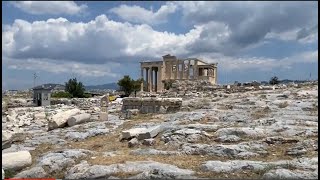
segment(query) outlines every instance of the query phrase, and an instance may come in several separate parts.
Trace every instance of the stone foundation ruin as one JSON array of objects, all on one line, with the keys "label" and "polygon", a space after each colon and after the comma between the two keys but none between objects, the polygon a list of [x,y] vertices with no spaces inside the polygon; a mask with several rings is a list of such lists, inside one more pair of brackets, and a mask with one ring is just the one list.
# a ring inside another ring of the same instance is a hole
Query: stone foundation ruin
[{"label": "stone foundation ruin", "polygon": [[129,98],[124,98],[123,101],[122,111],[125,111],[131,109],[138,109],[140,113],[160,113],[173,112],[178,111],[181,107],[182,103],[182,99],[180,98],[147,98],[131,97],[127,97]]}]

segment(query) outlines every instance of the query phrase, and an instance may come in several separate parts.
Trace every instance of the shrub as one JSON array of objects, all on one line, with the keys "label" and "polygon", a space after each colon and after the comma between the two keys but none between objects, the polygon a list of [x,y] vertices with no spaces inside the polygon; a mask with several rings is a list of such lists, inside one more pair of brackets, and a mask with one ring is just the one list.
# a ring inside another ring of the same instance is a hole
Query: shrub
[{"label": "shrub", "polygon": [[92,96],[92,95],[88,93],[84,93],[84,98],[91,98]]},{"label": "shrub", "polygon": [[5,176],[5,178],[13,178],[17,173],[17,172],[13,170],[7,169],[8,170],[4,170]]},{"label": "shrub", "polygon": [[65,91],[70,93],[72,96],[73,97],[82,98],[84,97],[84,93],[85,89],[83,84],[81,83],[83,82],[77,82],[77,79],[75,78],[73,79],[69,79],[69,81],[65,83]]},{"label": "shrub", "polygon": [[72,94],[71,94],[68,92],[56,92],[52,94],[51,97],[56,98],[72,98]]},{"label": "shrub", "polygon": [[269,84],[273,85],[278,84],[279,84],[279,81],[277,76],[275,76],[270,79]]},{"label": "shrub", "polygon": [[120,88],[120,91],[122,91],[126,94],[123,96],[127,97],[133,92],[139,91],[141,87],[142,79],[134,80],[129,77],[131,76],[125,75],[123,78],[118,81],[118,84]]}]

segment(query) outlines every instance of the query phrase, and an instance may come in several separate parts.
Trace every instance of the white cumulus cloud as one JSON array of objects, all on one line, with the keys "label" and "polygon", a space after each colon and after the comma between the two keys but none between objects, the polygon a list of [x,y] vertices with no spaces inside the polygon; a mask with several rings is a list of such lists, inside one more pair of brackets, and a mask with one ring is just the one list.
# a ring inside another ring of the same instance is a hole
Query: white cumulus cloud
[{"label": "white cumulus cloud", "polygon": [[87,7],[88,6],[83,4],[79,6],[75,2],[71,1],[14,1],[10,3],[12,4],[16,7],[27,13],[38,15],[45,14],[59,15],[60,14],[67,14],[72,15],[84,12],[87,8]]},{"label": "white cumulus cloud", "polygon": [[129,23],[123,23],[110,20],[104,15],[100,15],[93,20],[87,23],[79,22],[71,22],[64,18],[50,19],[46,21],[38,21],[30,22],[23,20],[16,19],[13,24],[6,27],[2,33],[3,55],[14,58],[44,58],[60,60],[67,59],[74,61],[82,62],[103,63],[109,61],[119,61],[132,60],[138,62],[143,57],[159,57],[168,53],[180,55],[188,53],[186,49],[186,45],[194,42],[202,31],[202,27],[197,27],[184,34],[178,34],[167,32],[163,32],[157,31],[148,25],[133,25]]},{"label": "white cumulus cloud", "polygon": [[175,12],[178,6],[171,2],[167,2],[167,3],[163,5],[155,12],[152,11],[154,10],[149,10],[142,7],[136,5],[132,6],[125,5],[121,5],[117,7],[111,9],[110,12],[114,13],[124,20],[131,22],[137,23],[158,24],[166,22],[169,15]]}]

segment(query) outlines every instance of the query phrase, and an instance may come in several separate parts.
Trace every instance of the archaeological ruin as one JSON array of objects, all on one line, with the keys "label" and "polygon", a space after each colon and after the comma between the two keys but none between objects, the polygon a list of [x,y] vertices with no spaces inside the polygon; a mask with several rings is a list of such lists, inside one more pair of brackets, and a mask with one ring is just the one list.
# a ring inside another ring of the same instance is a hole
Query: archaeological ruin
[{"label": "archaeological ruin", "polygon": [[207,63],[197,58],[193,58],[179,59],[175,56],[169,54],[164,56],[163,57],[163,61],[157,61],[141,62],[141,76],[144,80],[141,86],[141,91],[154,92],[161,92],[164,90],[165,82],[171,80],[205,80],[213,84],[217,84],[217,63]]}]

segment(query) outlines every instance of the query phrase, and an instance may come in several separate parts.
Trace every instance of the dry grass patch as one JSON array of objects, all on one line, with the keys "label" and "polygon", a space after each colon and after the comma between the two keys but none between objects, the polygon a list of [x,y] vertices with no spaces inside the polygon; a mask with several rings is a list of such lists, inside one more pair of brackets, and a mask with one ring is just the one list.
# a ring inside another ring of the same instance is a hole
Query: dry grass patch
[{"label": "dry grass patch", "polygon": [[[111,157],[101,157],[93,159],[88,159],[89,164],[102,165],[121,164],[126,162],[129,161],[155,161],[161,163],[171,164],[183,169],[191,169],[196,170],[196,167],[199,167],[202,163],[202,162],[206,161],[210,159],[213,160],[212,157],[195,155],[136,155],[124,154],[120,155]],[[220,158],[221,160],[224,158]]]},{"label": "dry grass patch", "polygon": [[252,113],[251,112],[251,117],[254,119],[258,119],[262,118],[267,117],[267,116],[271,111],[271,110],[267,105],[267,107],[260,109],[257,110]]},{"label": "dry grass patch", "polygon": [[82,141],[72,142],[69,143],[69,147],[71,148],[78,149],[86,149],[99,152],[108,151],[117,151],[122,149],[127,148],[127,144],[120,142],[120,138],[121,132],[116,132],[109,134],[105,135],[101,135],[93,137],[90,137]]},{"label": "dry grass patch", "polygon": [[279,108],[284,108],[288,106],[289,105],[287,101],[284,102],[279,104],[278,105]]},{"label": "dry grass patch", "polygon": [[138,113],[137,115],[133,115],[131,119],[134,120],[144,120],[152,118],[153,114],[144,114]]},{"label": "dry grass patch", "polygon": [[42,156],[42,155],[51,151],[56,150],[54,147],[54,145],[47,143],[42,143],[44,144],[40,144],[35,150],[31,150],[30,153],[33,158],[32,159],[32,164],[31,166],[35,165],[38,158]]},{"label": "dry grass patch", "polygon": [[[150,115],[146,116],[143,116],[146,118],[127,121],[125,122],[112,132],[108,134],[104,135],[94,136],[96,137],[90,137],[84,140],[75,142],[69,142],[69,147],[77,149],[81,148],[82,149],[86,149],[99,152],[106,152],[110,151],[125,152],[132,150],[132,149],[128,147],[128,141],[123,140],[122,142],[121,139],[122,131],[128,129],[132,128],[134,125],[139,124],[145,122],[155,122],[162,121],[162,119],[149,119]],[[160,141],[161,133],[155,137],[156,143],[155,147],[159,146],[164,147],[164,142]],[[145,145],[141,145],[142,148]]]},{"label": "dry grass patch", "polygon": [[268,145],[267,152],[269,153],[262,159],[260,158],[256,158],[263,161],[272,161],[287,160],[291,160],[294,158],[291,156],[286,155],[286,152],[287,150],[295,145],[295,143],[286,143],[284,144],[274,144]]},{"label": "dry grass patch", "polygon": [[[247,177],[254,178],[259,178],[265,173],[261,171],[242,170],[244,171],[225,173],[219,173],[207,171],[202,171],[201,166],[204,162],[212,160],[218,161],[216,160],[223,161],[233,160],[235,159],[230,159],[226,157],[206,156],[194,155],[170,155],[172,156],[164,155],[152,155],[144,156],[140,155],[136,156],[125,154],[121,155],[112,157],[104,157],[93,159],[89,159],[88,161],[90,164],[101,165],[122,164],[128,161],[155,161],[160,163],[171,164],[183,169],[190,169],[196,172],[195,176],[199,177],[208,178],[249,178]],[[121,177],[127,177],[140,173],[138,172],[134,172],[131,174],[120,172],[122,173],[115,173],[114,176]],[[260,157],[258,160],[265,161],[265,158]],[[249,158],[250,160],[253,158]]]},{"label": "dry grass patch", "polygon": [[152,114],[139,114],[135,116],[134,116],[129,120],[125,121],[118,129],[127,129],[131,128],[135,125],[143,123],[159,122],[163,122],[164,120],[160,118],[153,118],[154,115]]},{"label": "dry grass patch", "polygon": [[210,119],[208,115],[205,115],[204,117],[200,119],[201,120],[197,122],[199,123],[204,124],[207,124],[208,123]]},{"label": "dry grass patch", "polygon": [[[34,167],[36,165],[38,158],[51,151],[55,151],[60,149],[59,148],[55,148],[54,145],[47,143],[43,143],[45,144],[41,144],[34,150],[30,151],[30,153],[32,157],[32,165],[31,163],[30,167]],[[54,177],[60,179],[64,178],[64,170],[57,172],[55,172],[48,174],[47,178],[48,178]],[[48,172],[50,171],[49,167],[43,166],[45,167],[43,167],[46,172]]]},{"label": "dry grass patch", "polygon": [[112,173],[111,176],[114,176],[121,179],[122,178],[129,178],[129,177],[137,175],[141,173],[140,171],[136,171],[132,172],[122,172]]},{"label": "dry grass patch", "polygon": [[[294,147],[297,144],[295,143],[284,143],[282,144],[272,144],[268,145],[267,152],[269,153],[264,156],[261,156],[249,158],[247,158],[247,160],[266,161],[266,162],[284,160],[292,160],[298,157],[287,155],[286,152],[287,150]],[[308,149],[307,153],[302,156],[310,158],[314,157],[318,155],[318,152],[316,151],[311,150],[307,148]]]},{"label": "dry grass patch", "polygon": [[[194,155],[170,155],[172,156],[164,155],[151,155],[145,156],[121,155],[123,156],[107,157],[97,158],[93,160],[91,158],[88,162],[92,164],[107,165],[109,165],[119,163],[124,163],[127,161],[155,161],[160,163],[171,164],[183,169],[190,169],[196,172],[195,176],[206,177],[216,177],[211,175],[216,174],[218,173],[210,173],[201,171],[200,168],[201,164],[206,161],[211,160],[221,160],[225,159],[225,158]],[[124,173],[124,177],[126,177],[127,173]],[[120,177],[116,175],[115,173],[115,176]]]},{"label": "dry grass patch", "polygon": [[[249,170],[247,171],[245,170],[240,172],[232,173],[223,173],[205,172],[201,171],[200,167],[205,161],[214,160],[226,161],[229,160],[234,160],[234,158],[223,157],[213,156],[203,155],[205,156],[197,155],[131,155],[130,152],[135,148],[128,148],[127,142],[120,142],[116,135],[104,135],[90,138],[84,142],[77,142],[73,143],[73,148],[81,148],[93,150],[101,152],[111,151],[115,151],[120,152],[119,155],[109,157],[100,155],[94,159],[87,157],[87,161],[91,164],[97,165],[101,165],[122,164],[128,161],[154,161],[162,163],[175,165],[180,168],[185,169],[190,169],[195,171],[197,173],[195,175],[199,177],[232,178],[257,178],[262,176],[265,172],[254,172]],[[286,150],[296,144],[294,143],[286,143],[288,144],[270,145],[267,150],[269,153],[264,156],[252,157],[243,159],[247,160],[266,161],[291,160],[295,157],[285,155]],[[160,141],[161,134],[155,138],[157,142],[152,148],[159,149],[170,149],[170,147],[165,147],[164,142]],[[113,174],[113,176],[124,178],[138,174],[140,172],[135,172],[127,173],[121,172]],[[150,148],[142,145],[138,148]],[[307,156],[314,157],[314,153]]]},{"label": "dry grass patch", "polygon": [[[259,177],[261,178],[264,174],[273,169],[277,169],[279,167],[276,165],[269,164],[271,165],[267,165],[267,167],[261,170],[259,170],[255,172],[258,176]],[[297,169],[295,167],[289,164],[288,164],[285,166],[282,167],[289,170],[292,170]]]},{"label": "dry grass patch", "polygon": [[233,106],[229,104],[224,104],[226,105],[219,104],[217,109],[222,110],[232,110],[233,108]]}]

